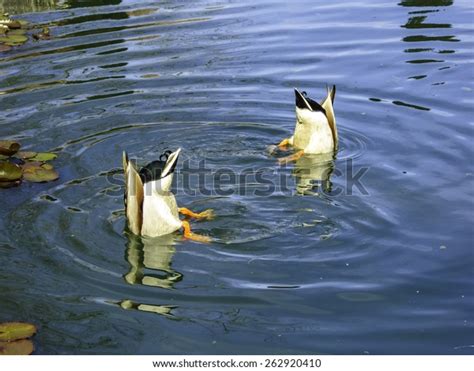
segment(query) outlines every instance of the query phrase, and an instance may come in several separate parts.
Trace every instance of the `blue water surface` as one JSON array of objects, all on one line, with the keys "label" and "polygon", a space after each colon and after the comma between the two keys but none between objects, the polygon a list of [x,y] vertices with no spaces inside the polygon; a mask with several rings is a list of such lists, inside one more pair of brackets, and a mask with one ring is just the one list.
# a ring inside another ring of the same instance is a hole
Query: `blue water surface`
[{"label": "blue water surface", "polygon": [[[12,15],[38,27],[49,24],[52,40],[32,41],[0,54],[0,138],[19,140],[25,150],[57,152],[58,181],[0,190],[0,321],[29,321],[39,326],[34,341],[37,354],[474,354],[473,275],[473,87],[474,8],[469,0],[336,1],[207,1],[74,0],[33,2],[0,2]],[[174,185],[179,205],[199,211],[212,207],[217,215],[213,221],[191,222],[195,232],[213,237],[214,243],[202,244],[182,239],[179,234],[157,239],[137,239],[124,232],[122,150],[142,163],[157,159],[165,149],[183,148]],[[318,100],[324,97],[327,85],[337,85],[335,108],[340,140],[337,158],[280,167],[266,149],[291,134],[295,124],[294,86]]]}]

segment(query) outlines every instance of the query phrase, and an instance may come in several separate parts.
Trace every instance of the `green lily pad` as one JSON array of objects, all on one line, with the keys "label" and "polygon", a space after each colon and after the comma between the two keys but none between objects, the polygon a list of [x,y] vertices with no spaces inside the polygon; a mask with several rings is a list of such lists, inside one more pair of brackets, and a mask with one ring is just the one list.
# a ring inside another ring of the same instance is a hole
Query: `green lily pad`
[{"label": "green lily pad", "polygon": [[17,35],[22,35],[24,36],[26,34],[26,30],[22,29],[12,29],[14,30],[9,30],[8,32],[8,36]]},{"label": "green lily pad", "polygon": [[58,157],[57,156],[57,155],[53,153],[49,153],[43,152],[42,153],[38,153],[32,158],[29,160],[35,161],[39,161],[44,162],[48,161],[53,160]]},{"label": "green lily pad", "polygon": [[13,341],[28,338],[35,334],[37,329],[33,324],[20,322],[7,322],[5,323],[0,323],[0,341]]},{"label": "green lily pad", "polygon": [[17,20],[12,20],[6,25],[11,29],[20,29],[22,27],[21,23]]},{"label": "green lily pad", "polygon": [[24,160],[31,159],[37,155],[37,152],[29,151],[21,151],[16,154],[16,157],[20,158]]},{"label": "green lily pad", "polygon": [[26,163],[23,167],[23,178],[28,181],[33,182],[46,182],[53,181],[59,178],[59,174],[54,170],[52,166],[48,164],[36,163]]},{"label": "green lily pad", "polygon": [[16,29],[21,28],[23,24],[21,20],[11,19],[9,15],[6,13],[1,16],[0,17],[0,25],[6,26],[11,29]]},{"label": "green lily pad", "polygon": [[0,355],[30,355],[34,350],[34,346],[32,341],[28,339],[21,340],[10,342],[0,342]]},{"label": "green lily pad", "polygon": [[23,35],[10,35],[10,33],[7,33],[7,35],[2,37],[0,37],[0,42],[5,44],[6,45],[13,46],[20,45],[24,43],[28,40],[27,36]]},{"label": "green lily pad", "polygon": [[0,188],[4,189],[11,188],[15,187],[21,184],[21,181],[19,180],[15,181],[7,182],[0,181]]},{"label": "green lily pad", "polygon": [[45,164],[42,165],[42,168],[48,170],[52,170],[53,168],[54,167],[50,164],[45,163]]},{"label": "green lily pad", "polygon": [[0,154],[2,155],[11,156],[17,152],[18,152],[21,146],[20,144],[14,141],[4,140],[0,140]]},{"label": "green lily pad", "polygon": [[22,168],[23,172],[28,171],[34,171],[34,168],[37,168],[42,166],[43,164],[42,162],[34,161],[26,161],[22,166]]},{"label": "green lily pad", "polygon": [[10,182],[19,180],[22,176],[22,173],[21,168],[17,165],[6,161],[2,161],[1,163],[0,161],[0,182]]}]

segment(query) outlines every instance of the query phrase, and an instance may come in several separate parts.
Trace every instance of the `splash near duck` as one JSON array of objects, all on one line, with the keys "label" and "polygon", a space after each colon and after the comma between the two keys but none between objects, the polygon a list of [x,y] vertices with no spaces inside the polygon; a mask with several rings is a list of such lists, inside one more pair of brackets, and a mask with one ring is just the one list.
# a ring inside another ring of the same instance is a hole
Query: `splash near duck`
[{"label": "splash near duck", "polygon": [[182,229],[184,237],[199,242],[209,242],[211,238],[193,233],[188,220],[181,220],[179,216],[181,214],[187,217],[198,219],[213,219],[213,213],[210,209],[200,213],[195,213],[186,208],[178,208],[175,196],[171,191],[173,176],[181,149],[174,152],[167,151],[161,155],[159,160],[150,163],[139,170],[133,162],[129,160],[127,153],[123,151],[123,165],[125,177],[125,194],[124,198],[128,228],[133,234],[151,237],[156,237],[166,235]]},{"label": "splash near duck", "polygon": [[279,149],[284,149],[288,146],[292,146],[298,151],[292,155],[279,159],[280,164],[296,161],[305,154],[320,154],[331,153],[338,149],[338,134],[333,106],[336,89],[335,85],[330,89],[328,88],[326,98],[320,103],[308,97],[306,92],[301,92],[295,88],[296,118],[296,124],[294,134],[289,138],[282,140],[278,145]]}]

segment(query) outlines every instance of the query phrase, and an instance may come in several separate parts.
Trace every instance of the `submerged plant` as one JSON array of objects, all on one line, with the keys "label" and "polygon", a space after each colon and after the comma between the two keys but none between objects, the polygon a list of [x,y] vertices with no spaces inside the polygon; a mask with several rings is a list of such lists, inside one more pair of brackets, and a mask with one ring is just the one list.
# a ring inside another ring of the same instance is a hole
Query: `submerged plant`
[{"label": "submerged plant", "polygon": [[56,180],[59,176],[52,165],[46,162],[56,159],[57,155],[53,153],[44,152],[20,151],[21,146],[18,142],[2,140],[0,143],[0,188],[10,188],[20,185],[23,179],[30,182],[47,182]]}]

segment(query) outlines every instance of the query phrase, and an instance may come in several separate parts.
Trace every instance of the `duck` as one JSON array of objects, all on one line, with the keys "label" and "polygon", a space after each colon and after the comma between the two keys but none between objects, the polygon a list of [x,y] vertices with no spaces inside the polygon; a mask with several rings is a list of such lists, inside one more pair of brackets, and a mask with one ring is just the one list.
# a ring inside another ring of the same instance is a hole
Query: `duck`
[{"label": "duck", "polygon": [[200,213],[196,213],[184,207],[179,208],[175,196],[171,191],[171,187],[174,173],[178,160],[181,148],[175,151],[166,151],[160,156],[159,160],[151,162],[139,170],[135,164],[130,160],[126,151],[123,152],[123,164],[125,179],[125,192],[124,199],[128,229],[135,235],[151,237],[158,237],[173,233],[181,229],[185,238],[200,242],[211,242],[209,237],[192,233],[189,221],[180,219],[180,213],[186,217],[198,219],[212,219],[214,215],[211,208]]},{"label": "duck", "polygon": [[333,105],[337,86],[333,85],[333,87],[327,90],[327,97],[320,103],[308,97],[306,92],[301,92],[295,88],[296,122],[294,133],[291,137],[283,140],[278,144],[278,148],[284,149],[288,146],[292,146],[298,151],[292,155],[279,159],[280,164],[296,161],[305,154],[317,155],[320,154],[333,153],[338,148],[338,135]]}]

